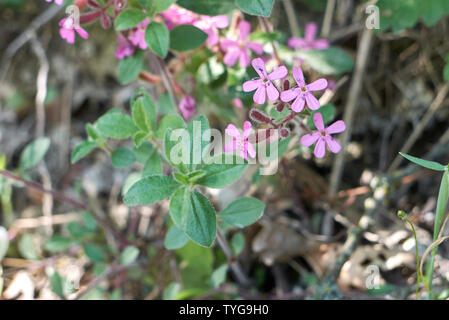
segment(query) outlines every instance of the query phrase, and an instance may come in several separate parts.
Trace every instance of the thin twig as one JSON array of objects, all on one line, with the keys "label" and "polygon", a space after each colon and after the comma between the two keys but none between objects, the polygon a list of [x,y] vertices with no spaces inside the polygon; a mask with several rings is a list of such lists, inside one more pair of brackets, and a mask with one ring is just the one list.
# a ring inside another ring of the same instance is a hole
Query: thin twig
[{"label": "thin twig", "polygon": [[217,242],[223,251],[230,265],[230,267],[236,277],[236,278],[238,282],[242,287],[247,288],[251,287],[251,282],[243,271],[239,263],[234,259],[233,254],[226,239],[225,238],[222,234],[221,232],[217,227]]},{"label": "thin twig", "polygon": [[[411,148],[415,143],[429,123],[434,115],[439,109],[443,104],[445,98],[449,91],[449,83],[447,83],[440,88],[435,99],[434,99],[429,108],[421,120],[416,128],[407,140],[403,147],[401,149],[401,153],[408,153]],[[394,172],[400,164],[402,160],[402,156],[398,154],[392,163],[388,170],[389,173]]]},{"label": "thin twig", "polygon": [[332,21],[333,16],[336,2],[335,0],[328,0],[327,4],[323,23],[321,32],[321,36],[327,38],[329,35],[331,29]]},{"label": "thin twig", "polygon": [[294,37],[299,37],[300,33],[300,30],[298,22],[296,18],[296,12],[293,4],[291,0],[283,0],[282,3],[283,3],[289,26],[291,33]]},{"label": "thin twig", "polygon": [[[272,32],[268,21],[265,17],[259,16],[259,22],[263,31],[267,33],[268,33]],[[275,42],[273,41],[271,41],[272,48],[273,52],[273,55],[279,65],[282,64],[282,60],[280,58],[278,54],[277,46]]]},{"label": "thin twig", "polygon": [[372,31],[368,29],[364,29],[360,41],[358,49],[355,69],[349,92],[348,100],[344,112],[344,117],[343,119],[346,125],[346,131],[342,133],[341,142],[343,149],[336,157],[335,161],[333,164],[332,170],[329,190],[328,194],[331,198],[335,196],[339,187],[344,164],[344,149],[349,141],[351,134],[352,121],[353,121],[355,110],[361,90],[367,64],[373,35]]}]

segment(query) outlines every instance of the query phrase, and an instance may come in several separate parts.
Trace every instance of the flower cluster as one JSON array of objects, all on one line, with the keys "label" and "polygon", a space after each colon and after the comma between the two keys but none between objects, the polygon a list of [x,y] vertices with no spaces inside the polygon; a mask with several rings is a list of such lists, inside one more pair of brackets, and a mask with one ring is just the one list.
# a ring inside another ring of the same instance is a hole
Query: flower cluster
[{"label": "flower cluster", "polygon": [[[326,79],[322,78],[307,84],[301,67],[293,67],[292,74],[296,83],[296,87],[283,86],[284,90],[281,93],[276,85],[275,80],[286,80],[284,83],[288,83],[286,79],[288,72],[286,66],[281,66],[274,69],[271,73],[267,73],[264,61],[260,58],[256,58],[251,63],[253,67],[259,76],[258,78],[247,81],[243,84],[243,91],[248,92],[255,91],[253,99],[256,104],[264,104],[268,98],[271,102],[278,101],[278,105],[284,106],[286,103],[290,103],[291,114],[289,115],[279,124],[274,123],[272,119],[255,108],[250,112],[250,116],[256,121],[270,126],[275,129],[279,129],[280,137],[285,138],[291,132],[283,125],[291,120],[307,106],[309,110],[316,111],[321,108],[319,100],[314,96],[313,92],[324,90],[328,87],[328,83]],[[326,144],[331,152],[337,153],[341,150],[341,146],[331,135],[345,131],[345,125],[343,121],[339,120],[327,127],[324,126],[323,118],[321,113],[315,112],[313,115],[313,119],[317,132],[308,133],[301,138],[301,143],[305,148],[315,144],[314,154],[317,158],[321,158],[325,156]],[[251,127],[250,123],[245,122],[243,135],[236,133],[234,125],[229,125],[226,131],[226,133],[234,138],[234,142],[232,146],[227,146],[224,152],[229,152],[237,150],[246,160],[248,152],[251,158],[256,154],[248,151],[253,147],[247,140]]]}]

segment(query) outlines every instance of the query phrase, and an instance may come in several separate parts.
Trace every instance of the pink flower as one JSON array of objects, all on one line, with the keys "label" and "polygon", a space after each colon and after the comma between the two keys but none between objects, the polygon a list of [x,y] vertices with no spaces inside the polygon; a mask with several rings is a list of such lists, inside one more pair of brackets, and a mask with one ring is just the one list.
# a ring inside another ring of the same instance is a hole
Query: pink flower
[{"label": "pink flower", "polygon": [[[54,0],[54,2],[59,5],[62,5],[64,0]],[[46,2],[52,2],[53,0],[46,0]]]},{"label": "pink flower", "polygon": [[194,24],[195,21],[197,21],[197,15],[189,10],[185,9],[173,4],[165,11],[161,13],[161,17],[162,16],[166,22],[166,27],[170,30],[178,25],[185,24]]},{"label": "pink flower", "polygon": [[326,148],[326,143],[330,151],[334,153],[338,153],[341,149],[340,144],[330,135],[343,132],[346,128],[345,123],[341,120],[335,122],[327,128],[324,125],[322,115],[318,112],[313,115],[313,119],[315,126],[318,130],[318,132],[316,132],[304,135],[301,139],[301,146],[308,147],[316,143],[314,151],[314,155],[318,158],[324,157]]},{"label": "pink flower", "polygon": [[234,97],[233,102],[235,106],[236,107],[241,109],[242,107],[243,109],[243,103],[241,99],[239,98],[235,98]]},{"label": "pink flower", "polygon": [[259,43],[252,42],[246,41],[251,29],[250,23],[246,21],[241,21],[238,27],[239,31],[238,40],[236,41],[228,39],[223,39],[221,42],[221,46],[222,50],[226,51],[224,58],[224,63],[228,66],[234,66],[239,59],[241,67],[246,68],[250,63],[250,52],[252,51],[259,55],[263,55],[263,45]]},{"label": "pink flower", "polygon": [[256,91],[253,97],[254,102],[258,104],[264,104],[266,100],[266,96],[267,94],[270,101],[276,101],[279,97],[279,92],[275,86],[272,83],[273,80],[277,80],[283,78],[287,76],[288,72],[285,66],[281,66],[277,68],[271,73],[267,75],[265,64],[261,58],[257,58],[251,61],[253,67],[260,77],[259,79],[255,79],[247,81],[243,84],[243,89],[245,92]]},{"label": "pink flower", "polygon": [[325,89],[327,86],[327,80],[323,78],[317,80],[307,85],[305,82],[304,76],[301,67],[293,67],[293,76],[298,86],[288,90],[282,92],[280,96],[283,102],[288,102],[294,99],[296,100],[291,104],[291,109],[296,112],[301,112],[304,108],[306,101],[308,106],[312,110],[316,110],[320,108],[320,102],[316,99],[312,93],[312,91],[317,91]]},{"label": "pink flower", "polygon": [[148,46],[145,40],[145,35],[146,29],[149,23],[150,22],[148,18],[146,18],[132,30],[128,38],[133,45],[140,48],[140,49],[145,50],[149,47]]},{"label": "pink flower", "polygon": [[294,49],[298,49],[299,48],[304,50],[308,50],[315,49],[320,50],[325,49],[329,47],[329,42],[325,39],[316,39],[317,29],[317,25],[313,22],[307,24],[305,28],[305,38],[293,37],[288,40],[288,45]]},{"label": "pink flower", "polygon": [[178,107],[184,119],[187,120],[193,116],[195,112],[195,108],[196,102],[194,98],[190,96],[186,95],[188,96],[183,97],[180,102]]},{"label": "pink flower", "polygon": [[225,153],[230,153],[238,150],[240,156],[248,161],[248,153],[251,158],[255,158],[256,152],[254,147],[248,140],[249,135],[250,135],[252,130],[252,126],[249,121],[245,121],[243,128],[243,134],[232,124],[228,125],[225,131],[226,134],[233,137],[233,142],[225,144],[224,149]]},{"label": "pink flower", "polygon": [[208,35],[207,42],[206,40],[207,45],[212,46],[218,44],[219,40],[219,35],[217,29],[222,29],[228,27],[229,23],[228,17],[225,15],[220,15],[218,16],[201,16],[201,20],[194,22],[194,26],[195,26],[207,33]]},{"label": "pink flower", "polygon": [[60,21],[59,25],[61,28],[59,32],[61,37],[66,40],[68,44],[74,44],[75,40],[75,30],[82,38],[87,39],[89,36],[88,32],[82,28],[78,25],[75,24],[73,18],[69,17],[70,18],[65,18]]},{"label": "pink flower", "polygon": [[129,40],[122,36],[119,36],[118,39],[118,48],[116,52],[115,51],[115,55],[119,60],[123,59],[128,56],[132,56],[134,53],[135,49],[133,45],[131,44]]}]

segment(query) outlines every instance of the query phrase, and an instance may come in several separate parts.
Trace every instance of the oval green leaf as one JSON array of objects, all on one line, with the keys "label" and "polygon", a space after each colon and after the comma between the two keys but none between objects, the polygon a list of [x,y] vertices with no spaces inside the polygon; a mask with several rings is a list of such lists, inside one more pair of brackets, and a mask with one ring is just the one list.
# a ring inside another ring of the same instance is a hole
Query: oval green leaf
[{"label": "oval green leaf", "polygon": [[218,217],[228,224],[241,228],[245,227],[252,224],[259,219],[262,215],[265,208],[265,204],[259,200],[255,198],[248,197],[244,197],[238,199],[234,201],[218,214]]},{"label": "oval green leaf", "polygon": [[215,211],[212,205],[206,197],[197,191],[191,191],[187,188],[182,188],[175,192],[170,201],[170,205],[169,209],[170,215],[177,226],[179,228],[184,232],[195,242],[202,246],[208,247],[212,245],[216,235],[216,216]]},{"label": "oval green leaf", "polygon": [[133,185],[129,189],[124,198],[125,204],[129,206],[142,205],[147,205],[161,200],[167,198],[173,194],[173,193],[179,186],[178,182],[171,178],[167,176],[161,175],[155,175],[146,177],[138,181]]},{"label": "oval green leaf", "polygon": [[169,45],[170,41],[170,34],[164,24],[156,22],[151,22],[147,28],[145,35],[145,40],[148,45],[149,49],[162,58],[165,58],[168,52]]},{"label": "oval green leaf", "polygon": [[208,36],[205,32],[191,25],[180,25],[170,30],[170,48],[176,51],[186,51],[194,49],[198,47],[205,42]]}]

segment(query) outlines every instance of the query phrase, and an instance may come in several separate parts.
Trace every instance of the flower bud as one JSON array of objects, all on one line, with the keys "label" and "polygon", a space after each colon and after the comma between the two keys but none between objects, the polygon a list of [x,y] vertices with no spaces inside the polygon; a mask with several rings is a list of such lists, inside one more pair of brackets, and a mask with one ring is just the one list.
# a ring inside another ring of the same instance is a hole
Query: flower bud
[{"label": "flower bud", "polygon": [[251,119],[257,122],[265,124],[269,124],[271,122],[271,118],[269,117],[265,114],[257,109],[253,108],[250,112],[249,115]]}]

